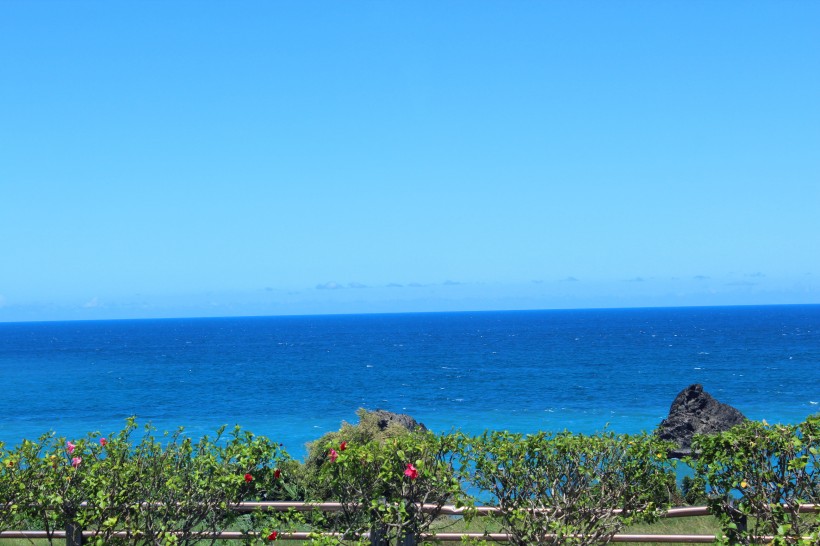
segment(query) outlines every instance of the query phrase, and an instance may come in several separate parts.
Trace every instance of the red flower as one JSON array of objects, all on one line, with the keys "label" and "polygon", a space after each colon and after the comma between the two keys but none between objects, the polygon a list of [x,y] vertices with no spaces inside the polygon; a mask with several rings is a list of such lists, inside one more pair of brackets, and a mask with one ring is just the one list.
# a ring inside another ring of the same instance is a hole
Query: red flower
[{"label": "red flower", "polygon": [[76,447],[74,444],[69,441],[67,441],[66,444],[66,450],[67,450],[69,454],[73,454],[74,451]]},{"label": "red flower", "polygon": [[253,480],[253,476],[249,473],[244,474],[244,478],[245,482],[250,482]]},{"label": "red flower", "polygon": [[78,468],[82,461],[82,458],[78,457],[74,457],[71,461],[71,464],[75,469]]},{"label": "red flower", "polygon": [[106,446],[108,442],[107,442],[106,438],[103,437],[99,439],[99,441],[100,445],[104,447]]},{"label": "red flower", "polygon": [[407,463],[406,470],[404,471],[404,475],[412,480],[414,480],[418,478],[418,471],[414,466],[413,464],[409,463]]},{"label": "red flower", "polygon": [[278,537],[278,532],[274,530],[267,536],[267,540],[271,541],[275,541]]},{"label": "red flower", "polygon": [[342,442],[341,442],[339,451],[344,451],[347,447],[347,443],[348,442],[344,441]]},{"label": "red flower", "polygon": [[279,479],[281,476],[281,470],[277,468],[278,469],[274,469],[274,477],[275,479]]},{"label": "red flower", "polygon": [[330,461],[335,463],[339,455],[337,451],[336,450],[331,448],[329,454],[328,458],[329,456]]}]

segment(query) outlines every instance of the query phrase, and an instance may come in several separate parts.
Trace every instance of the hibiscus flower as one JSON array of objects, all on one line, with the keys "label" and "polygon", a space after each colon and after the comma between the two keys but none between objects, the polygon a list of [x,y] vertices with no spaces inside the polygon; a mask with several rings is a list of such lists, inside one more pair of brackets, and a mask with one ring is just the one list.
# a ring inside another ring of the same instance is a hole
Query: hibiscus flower
[{"label": "hibiscus flower", "polygon": [[407,463],[406,468],[404,472],[404,475],[412,480],[413,480],[417,479],[419,474],[418,471],[413,464],[409,463]]}]

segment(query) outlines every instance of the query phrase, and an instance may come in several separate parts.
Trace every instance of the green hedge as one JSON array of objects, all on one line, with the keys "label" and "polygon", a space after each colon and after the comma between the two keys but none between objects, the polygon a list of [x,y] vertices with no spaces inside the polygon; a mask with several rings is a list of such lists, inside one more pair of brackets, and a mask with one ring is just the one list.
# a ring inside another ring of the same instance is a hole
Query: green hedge
[{"label": "green hedge", "polygon": [[[465,506],[468,519],[477,498],[502,508],[494,523],[511,535],[513,544],[603,544],[630,523],[655,520],[676,498],[674,462],[665,457],[670,446],[651,435],[544,433],[525,435],[491,431],[477,437],[457,433],[438,436],[426,431],[393,431],[385,436],[349,425],[312,443],[306,463],[295,462],[275,442],[238,429],[193,441],[181,430],[160,435],[149,427],[136,439],[137,424],[130,418],[123,430],[104,439],[97,432],[72,441],[49,434],[10,449],[0,446],[0,530],[32,528],[54,533],[73,521],[94,534],[97,544],[192,544],[199,541],[197,533],[233,529],[246,530],[246,543],[265,542],[286,530],[301,528],[342,533],[340,539],[315,538],[316,543],[356,543],[365,531],[379,532],[387,543],[418,537],[431,529],[445,503]],[[696,473],[693,479],[722,524],[726,542],[750,543],[755,535],[774,535],[776,544],[818,544],[818,514],[797,515],[796,505],[820,502],[820,417],[813,417],[798,425],[788,426],[750,422],[720,435],[697,438],[693,445],[700,458],[689,461]],[[242,500],[340,501],[344,510],[334,514],[256,513],[241,515],[230,508]],[[127,538],[113,538],[114,531],[127,533]],[[432,504],[432,511],[421,511],[420,504]]]},{"label": "green hedge", "polygon": [[669,503],[674,482],[674,464],[665,456],[670,445],[652,436],[617,436],[607,433],[588,436],[568,433],[523,435],[504,432],[491,432],[477,438],[465,438],[463,456],[465,478],[479,490],[491,493],[502,510],[499,518],[502,526],[511,536],[513,544],[604,544],[629,523],[654,520]]},{"label": "green hedge", "polygon": [[[241,516],[230,509],[230,505],[246,499],[255,499],[282,491],[280,464],[288,457],[274,442],[237,429],[225,436],[221,429],[213,439],[205,437],[195,442],[183,436],[183,430],[158,436],[148,427],[138,443],[131,440],[137,424],[130,418],[122,431],[105,439],[96,433],[72,442],[48,433],[36,441],[24,441],[18,448],[2,452],[3,469],[0,475],[0,495],[4,509],[0,514],[0,529],[29,528],[46,530],[50,534],[72,522],[95,534],[92,542],[98,544],[194,544],[197,531],[217,532],[236,525]],[[128,539],[114,539],[114,531],[128,532]],[[262,522],[261,531],[270,526]]]},{"label": "green hedge", "polygon": [[774,536],[774,544],[820,544],[820,514],[798,514],[799,504],[820,504],[820,416],[814,416],[797,425],[770,425],[765,422],[750,421],[722,434],[696,437],[692,447],[700,456],[690,462],[707,497],[710,508],[720,520],[725,534],[723,541],[729,543],[750,544],[755,536]]}]

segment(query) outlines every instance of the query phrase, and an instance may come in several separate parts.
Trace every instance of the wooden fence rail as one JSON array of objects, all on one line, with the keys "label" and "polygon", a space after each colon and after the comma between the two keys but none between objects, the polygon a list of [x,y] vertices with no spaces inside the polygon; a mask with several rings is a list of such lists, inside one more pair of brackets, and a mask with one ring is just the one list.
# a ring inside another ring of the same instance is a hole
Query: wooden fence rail
[{"label": "wooden fence rail", "polygon": [[[0,539],[65,539],[67,546],[81,546],[86,538],[92,538],[97,534],[93,531],[84,531],[73,525],[69,525],[67,531],[17,530],[0,531]],[[285,511],[289,510],[333,512],[342,511],[343,505],[339,503],[275,502],[244,502],[233,506],[234,510],[241,513],[249,513],[257,510],[270,511]],[[682,534],[672,535],[646,534],[619,534],[612,537],[612,542],[645,543],[711,543],[715,541],[715,535]],[[427,533],[421,535],[422,540],[442,542],[461,542],[464,538],[499,542],[510,541],[510,536],[505,533]],[[708,507],[679,507],[668,510],[662,517],[669,518],[692,517],[710,515]],[[201,539],[240,540],[249,537],[248,533],[237,531],[224,531],[216,533],[204,532],[194,536]],[[279,532],[277,540],[295,540],[304,541],[319,535],[332,537],[340,534],[327,532],[323,533],[305,532]],[[427,511],[438,510],[441,515],[463,515],[468,509],[454,506],[423,505],[422,510]],[[482,506],[469,509],[481,515],[489,515],[500,512],[500,508],[489,506]],[[820,505],[810,504],[801,504],[797,510],[801,513],[817,513],[820,509]],[[362,537],[371,540],[371,544],[380,544],[379,534],[366,532]],[[755,542],[762,543],[772,542],[773,536],[762,536],[756,538]],[[113,537],[126,538],[133,536],[125,532],[116,532]],[[405,539],[404,546],[416,546]]]}]

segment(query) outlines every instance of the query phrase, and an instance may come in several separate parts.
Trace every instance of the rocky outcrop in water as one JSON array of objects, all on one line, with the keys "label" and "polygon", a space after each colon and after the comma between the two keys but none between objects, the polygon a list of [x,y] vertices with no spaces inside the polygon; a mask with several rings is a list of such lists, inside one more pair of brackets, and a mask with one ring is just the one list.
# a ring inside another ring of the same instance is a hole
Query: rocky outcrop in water
[{"label": "rocky outcrop in water", "polygon": [[745,421],[746,417],[737,409],[727,404],[720,402],[704,391],[701,384],[693,384],[680,392],[672,403],[668,416],[660,424],[656,432],[661,439],[674,442],[678,447],[669,453],[670,457],[679,458],[691,454],[691,444],[694,434],[712,434],[727,430]]},{"label": "rocky outcrop in water", "polygon": [[369,415],[375,417],[380,430],[385,430],[392,425],[398,425],[410,431],[419,430],[427,430],[424,424],[420,423],[409,415],[390,412],[385,410],[378,409],[376,410],[367,412]]}]

